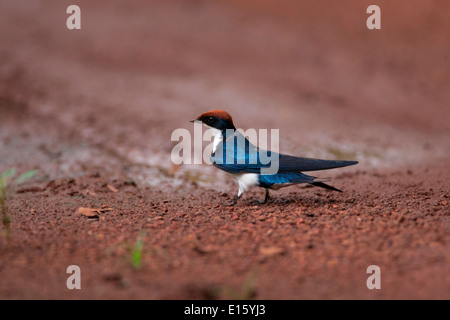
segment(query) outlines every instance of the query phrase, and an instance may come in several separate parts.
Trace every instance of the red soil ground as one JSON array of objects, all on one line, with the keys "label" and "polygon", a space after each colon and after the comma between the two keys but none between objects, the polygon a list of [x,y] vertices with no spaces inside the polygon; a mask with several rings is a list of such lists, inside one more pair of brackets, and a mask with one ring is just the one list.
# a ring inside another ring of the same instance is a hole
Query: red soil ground
[{"label": "red soil ground", "polygon": [[[450,79],[448,2],[444,1],[378,1],[382,11],[382,30],[369,31],[366,27],[368,1],[339,1],[339,7],[309,1],[287,2],[259,1],[144,1],[99,3],[91,1],[77,1],[82,11],[82,30],[67,30],[66,25],[68,1],[3,1],[0,5],[0,172],[15,167],[18,174],[34,169],[40,170],[32,179],[21,185],[10,184],[6,203],[11,222],[11,239],[0,236],[0,299],[204,299],[237,298],[253,299],[450,299],[449,248]],[[341,194],[296,185],[271,194],[271,201],[261,206],[253,202],[263,198],[263,191],[252,190],[234,207],[225,206],[238,190],[234,180],[206,165],[175,166],[170,163],[171,133],[175,128],[193,129],[188,121],[206,111],[221,108],[230,111],[238,128],[280,128],[280,152],[313,157],[358,160],[359,165],[317,174],[332,179],[332,184],[345,192]],[[68,290],[66,284],[68,265],[80,266],[82,290]],[[381,270],[381,290],[368,290],[366,267],[377,264]],[[93,219],[78,213],[78,207],[106,208]],[[143,243],[139,268],[131,263],[137,240]]]}]

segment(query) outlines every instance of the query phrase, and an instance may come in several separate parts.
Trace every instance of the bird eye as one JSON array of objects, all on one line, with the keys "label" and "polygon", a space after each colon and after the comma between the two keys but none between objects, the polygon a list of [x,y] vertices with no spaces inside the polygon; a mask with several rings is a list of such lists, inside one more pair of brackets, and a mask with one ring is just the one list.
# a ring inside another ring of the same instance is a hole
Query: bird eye
[{"label": "bird eye", "polygon": [[208,123],[213,123],[215,120],[216,119],[212,116],[211,116],[207,119]]}]

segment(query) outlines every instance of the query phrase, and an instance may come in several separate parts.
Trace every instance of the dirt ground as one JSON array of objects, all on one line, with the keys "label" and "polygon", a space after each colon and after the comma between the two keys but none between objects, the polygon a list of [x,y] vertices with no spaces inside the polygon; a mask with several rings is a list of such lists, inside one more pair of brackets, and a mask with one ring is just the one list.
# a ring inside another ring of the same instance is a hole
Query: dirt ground
[{"label": "dirt ground", "polygon": [[[324,1],[140,1],[76,2],[81,8],[81,30],[66,29],[67,8],[73,1],[22,1],[4,0],[0,2],[0,172],[15,167],[17,174],[37,169],[35,177],[20,185],[10,184],[6,205],[11,221],[11,238],[8,242],[2,225],[0,240],[0,299],[450,299],[450,165],[450,82],[449,1],[375,1],[381,8],[382,30],[368,30],[366,9],[373,1],[339,1],[339,8]],[[333,180],[331,184],[343,190],[342,194],[299,185],[272,192],[270,202],[260,206],[253,201],[263,199],[263,190],[249,190],[234,208],[223,205],[234,197],[238,187],[231,177],[206,165],[174,166],[170,160],[172,131],[177,128],[194,129],[189,120],[210,109],[224,109],[231,113],[238,128],[280,128],[280,152],[317,158],[359,160],[359,165],[316,174]],[[81,290],[68,290],[66,268],[75,264],[81,269]],[[368,290],[366,283],[369,265],[379,265],[381,272],[381,289]],[[101,208],[94,218],[78,212],[79,207]]]}]

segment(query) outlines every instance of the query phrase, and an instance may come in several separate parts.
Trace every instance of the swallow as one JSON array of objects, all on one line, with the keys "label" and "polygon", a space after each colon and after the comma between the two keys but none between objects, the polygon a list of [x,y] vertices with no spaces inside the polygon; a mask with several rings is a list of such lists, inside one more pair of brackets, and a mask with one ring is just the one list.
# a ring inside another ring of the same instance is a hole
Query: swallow
[{"label": "swallow", "polygon": [[[261,203],[266,203],[269,198],[269,189],[277,190],[283,187],[304,183],[338,192],[342,191],[325,183],[329,179],[322,179],[302,173],[304,171],[311,171],[324,170],[349,166],[357,164],[357,161],[337,160],[326,160],[293,156],[260,149],[252,143],[237,130],[229,113],[223,110],[214,110],[202,114],[191,122],[198,121],[210,128],[214,136],[212,152],[210,158],[212,164],[219,169],[231,174],[237,180],[239,187],[237,197],[228,205],[233,206],[250,187],[261,187],[265,189],[265,198]],[[276,172],[266,173],[276,163]]]}]

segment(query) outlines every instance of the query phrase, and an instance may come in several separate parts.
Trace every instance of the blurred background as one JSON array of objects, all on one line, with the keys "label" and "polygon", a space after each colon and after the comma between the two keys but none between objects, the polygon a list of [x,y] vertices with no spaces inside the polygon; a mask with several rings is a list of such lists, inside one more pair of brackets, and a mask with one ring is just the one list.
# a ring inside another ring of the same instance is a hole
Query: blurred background
[{"label": "blurred background", "polygon": [[[449,298],[449,233],[448,204],[450,145],[450,25],[448,0],[361,0],[357,1],[269,0],[182,0],[160,1],[0,0],[0,172],[15,167],[17,175],[38,169],[37,174],[20,188],[12,183],[6,204],[11,216],[11,247],[0,234],[0,297],[19,298],[217,298],[230,297],[266,299],[295,298],[395,298]],[[175,166],[170,162],[172,132],[180,127],[194,132],[190,120],[211,109],[227,109],[239,129],[280,129],[280,152],[309,157],[358,160],[359,165],[319,174],[321,178],[335,178],[332,185],[345,191],[341,194],[300,187],[280,189],[266,206],[252,205],[252,200],[263,200],[263,190],[248,191],[237,207],[224,206],[238,189],[234,181],[210,165]],[[65,288],[67,266],[75,263],[82,268],[83,289],[76,293]],[[382,268],[382,290],[368,290],[366,268],[374,263]],[[375,4],[381,8],[381,31],[366,28],[367,6]],[[67,6],[76,4],[81,8],[81,30],[67,30]],[[106,209],[92,220],[79,212],[83,207]],[[142,270],[131,265],[131,255],[142,257]],[[238,295],[218,294],[216,288],[234,288]]]},{"label": "blurred background", "polygon": [[[113,174],[125,173],[135,179],[150,184],[182,182],[187,173],[171,165],[168,157],[175,143],[170,140],[171,132],[177,128],[192,129],[191,119],[210,109],[224,109],[231,113],[238,128],[280,128],[280,151],[303,156],[356,159],[361,162],[360,168],[401,166],[405,162],[425,161],[448,157],[450,145],[449,9],[450,3],[444,0],[422,1],[280,1],[259,0],[239,1],[211,1],[195,0],[173,1],[24,1],[0,0],[0,61],[1,169],[18,164],[28,168],[38,163],[49,176],[81,172],[89,165],[91,169],[111,169]],[[81,30],[68,30],[66,9],[71,3],[81,7]],[[381,9],[381,30],[368,30],[366,7],[376,3]],[[190,168],[188,175],[195,175],[196,168]]]}]

